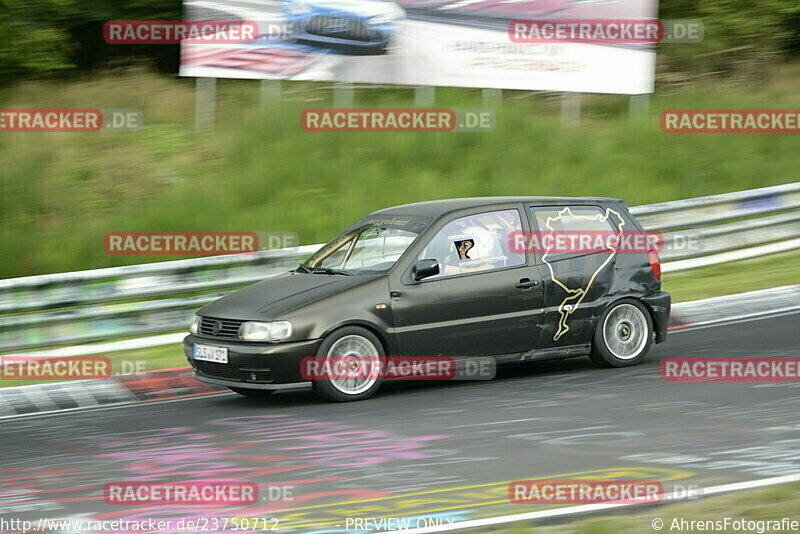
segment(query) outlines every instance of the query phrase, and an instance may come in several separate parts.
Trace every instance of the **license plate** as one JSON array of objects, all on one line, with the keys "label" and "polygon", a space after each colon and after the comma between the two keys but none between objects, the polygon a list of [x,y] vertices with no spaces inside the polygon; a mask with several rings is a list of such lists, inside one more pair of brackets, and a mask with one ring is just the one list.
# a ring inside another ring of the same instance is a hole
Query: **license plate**
[{"label": "license plate", "polygon": [[193,349],[193,359],[198,360],[220,363],[228,363],[228,347],[221,347],[198,344],[194,344]]}]

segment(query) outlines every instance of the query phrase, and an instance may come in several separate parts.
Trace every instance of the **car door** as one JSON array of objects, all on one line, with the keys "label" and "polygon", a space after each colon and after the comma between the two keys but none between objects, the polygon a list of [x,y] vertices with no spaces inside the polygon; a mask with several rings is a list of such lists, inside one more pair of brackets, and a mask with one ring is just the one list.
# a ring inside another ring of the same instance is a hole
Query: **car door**
[{"label": "car door", "polygon": [[[440,356],[463,357],[520,353],[530,350],[536,342],[542,310],[542,290],[538,268],[529,262],[525,253],[519,254],[511,252],[508,239],[512,233],[528,229],[528,220],[521,211],[522,205],[484,211],[463,212],[439,222],[425,234],[430,237],[415,249],[413,261],[400,278],[390,279],[392,317],[399,354],[405,356]],[[411,273],[414,264],[421,259],[435,259],[439,262],[440,274],[415,282]]]},{"label": "car door", "polygon": [[591,246],[587,249],[570,243],[569,239],[558,242],[553,236],[588,236],[592,242],[599,237],[620,236],[625,223],[620,214],[612,208],[595,205],[550,205],[530,207],[531,221],[537,228],[536,234],[539,238],[538,262],[543,284],[543,297],[545,313],[541,337],[537,344],[540,351],[557,350],[561,348],[587,346],[592,340],[594,322],[612,285],[617,258],[617,249]]}]

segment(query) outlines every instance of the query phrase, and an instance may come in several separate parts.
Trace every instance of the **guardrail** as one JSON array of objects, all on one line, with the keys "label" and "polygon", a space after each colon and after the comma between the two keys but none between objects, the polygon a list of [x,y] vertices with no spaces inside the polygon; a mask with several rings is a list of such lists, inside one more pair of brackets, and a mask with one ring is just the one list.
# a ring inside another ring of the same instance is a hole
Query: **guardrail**
[{"label": "guardrail", "polygon": [[709,224],[799,209],[800,205],[800,182],[796,182],[777,186],[667,202],[655,204],[632,207],[631,211],[647,230],[661,230],[659,231],[690,227],[698,227]]},{"label": "guardrail", "polygon": [[[321,246],[321,244],[240,255],[220,256],[0,280],[0,314],[8,315],[0,318],[0,352],[21,350],[167,332],[183,329],[196,309],[225,293],[218,293],[180,298],[144,299],[235,288],[273,276],[297,265]],[[665,251],[661,254],[665,273],[800,247],[800,182],[747,191],[634,207],[630,209],[648,230],[675,230],[664,234]],[[676,247],[678,241],[692,239],[703,244],[699,247]]]}]

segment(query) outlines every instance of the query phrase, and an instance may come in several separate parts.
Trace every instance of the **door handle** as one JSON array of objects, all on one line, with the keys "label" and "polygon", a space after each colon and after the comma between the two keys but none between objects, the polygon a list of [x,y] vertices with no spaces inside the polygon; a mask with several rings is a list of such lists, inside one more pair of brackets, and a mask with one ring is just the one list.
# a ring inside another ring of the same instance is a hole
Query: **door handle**
[{"label": "door handle", "polygon": [[526,289],[540,285],[538,280],[531,280],[527,278],[523,278],[514,286],[517,288],[522,289]]}]

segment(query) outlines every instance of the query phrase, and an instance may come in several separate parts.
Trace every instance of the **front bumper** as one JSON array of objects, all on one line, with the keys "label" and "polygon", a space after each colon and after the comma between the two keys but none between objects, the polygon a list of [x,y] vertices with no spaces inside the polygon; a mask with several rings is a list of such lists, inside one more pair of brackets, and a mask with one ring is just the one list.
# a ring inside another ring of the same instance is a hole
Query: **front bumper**
[{"label": "front bumper", "polygon": [[662,343],[666,338],[671,306],[671,295],[667,292],[662,291],[657,293],[644,297],[642,299],[651,312],[653,317],[655,336],[655,343]]},{"label": "front bumper", "polygon": [[[207,338],[189,334],[183,341],[183,351],[194,371],[195,378],[204,382],[221,385],[254,389],[284,389],[287,384],[298,385],[306,381],[301,377],[301,362],[304,358],[315,357],[322,339],[294,342],[270,343],[248,343],[236,341]],[[194,343],[228,348],[228,364],[211,362],[197,361],[192,358]]]},{"label": "front bumper", "polygon": [[229,387],[238,387],[248,389],[268,390],[277,391],[304,388],[310,385],[312,382],[301,382],[282,384],[271,384],[249,383],[236,382],[229,380],[212,378],[201,374],[196,369],[192,377],[199,381],[214,385],[219,385]]}]

